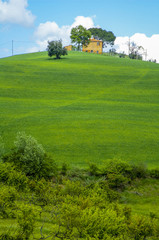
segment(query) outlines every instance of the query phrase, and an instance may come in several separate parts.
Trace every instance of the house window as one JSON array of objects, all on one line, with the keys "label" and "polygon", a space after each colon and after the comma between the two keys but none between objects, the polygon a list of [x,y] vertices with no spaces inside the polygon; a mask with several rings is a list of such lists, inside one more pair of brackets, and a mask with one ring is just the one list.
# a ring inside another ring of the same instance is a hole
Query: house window
[{"label": "house window", "polygon": [[100,42],[97,42],[97,46],[101,45],[100,44]]},{"label": "house window", "polygon": [[91,50],[91,53],[93,53],[93,50]]},{"label": "house window", "polygon": [[99,52],[100,51],[97,51],[97,55]]}]

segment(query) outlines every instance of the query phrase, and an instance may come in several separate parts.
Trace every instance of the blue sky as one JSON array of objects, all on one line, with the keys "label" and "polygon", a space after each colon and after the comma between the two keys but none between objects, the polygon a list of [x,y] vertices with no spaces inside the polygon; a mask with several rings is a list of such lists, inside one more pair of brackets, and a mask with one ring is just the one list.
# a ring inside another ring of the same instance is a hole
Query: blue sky
[{"label": "blue sky", "polygon": [[[11,55],[11,47],[12,49],[11,41],[14,40],[14,54],[42,50],[46,49],[46,44],[48,40],[62,38],[64,44],[69,44],[69,36],[70,28],[78,24],[82,24],[86,27],[99,26],[104,29],[113,31],[117,38],[118,50],[124,51],[121,47],[121,42],[128,40],[123,37],[132,37],[133,41],[142,41],[143,44],[148,50],[150,45],[155,44],[156,48],[159,40],[159,13],[158,15],[159,7],[159,0],[99,0],[38,0],[0,0],[0,57],[2,57]],[[159,54],[159,50],[155,56],[151,48],[149,52],[150,57],[157,57]],[[136,35],[137,33],[141,35]]]},{"label": "blue sky", "polygon": [[59,1],[51,0],[29,0],[29,7],[32,11],[37,17],[36,24],[49,20],[50,21],[55,21],[61,26],[67,24],[71,24],[76,16],[80,16],[91,17],[95,15],[96,17],[94,21],[96,25],[100,25],[104,29],[112,30],[117,36],[128,35],[132,35],[137,32],[145,33],[146,35],[151,36],[152,34],[159,33],[159,26],[158,28],[159,16],[158,12],[159,10],[159,0],[99,0],[57,0]]}]

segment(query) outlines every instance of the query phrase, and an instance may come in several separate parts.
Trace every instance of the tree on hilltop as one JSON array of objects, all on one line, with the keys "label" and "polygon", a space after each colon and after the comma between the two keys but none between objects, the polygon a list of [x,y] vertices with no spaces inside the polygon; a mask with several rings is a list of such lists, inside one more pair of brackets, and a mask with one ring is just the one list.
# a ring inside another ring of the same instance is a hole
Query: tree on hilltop
[{"label": "tree on hilltop", "polygon": [[81,25],[78,26],[74,28],[72,28],[71,33],[71,37],[70,35],[71,41],[71,42],[76,44],[77,45],[77,49],[80,50],[83,45],[86,46],[89,44],[91,36],[91,32],[85,28]]},{"label": "tree on hilltop", "polygon": [[144,50],[145,49],[141,46],[138,46],[136,43],[132,42],[130,43],[129,44],[129,58],[133,59],[137,59],[142,60],[142,53]]},{"label": "tree on hilltop", "polygon": [[89,29],[88,29],[94,37],[95,38],[99,40],[102,40],[103,42],[103,48],[107,46],[107,45],[111,45],[112,47],[114,44],[114,40],[115,42],[116,37],[113,32],[104,30],[101,28],[91,28]]},{"label": "tree on hilltop", "polygon": [[61,55],[67,55],[67,49],[62,46],[62,41],[60,40],[58,41],[48,41],[47,52],[48,50],[48,56],[53,57],[51,56],[55,55],[57,59],[60,59]]}]

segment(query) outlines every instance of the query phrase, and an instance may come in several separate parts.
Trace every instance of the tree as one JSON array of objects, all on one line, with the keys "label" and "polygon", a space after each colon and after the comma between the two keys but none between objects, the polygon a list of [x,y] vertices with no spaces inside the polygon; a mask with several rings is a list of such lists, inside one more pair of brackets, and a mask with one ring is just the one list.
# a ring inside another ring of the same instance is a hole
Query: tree
[{"label": "tree", "polygon": [[144,50],[142,46],[137,46],[137,44],[133,42],[132,41],[129,45],[129,58],[134,59],[138,59],[142,60],[142,56],[141,51],[143,51]]},{"label": "tree", "polygon": [[56,55],[56,58],[59,59],[60,59],[61,54],[62,55],[64,55],[62,56],[67,55],[67,49],[63,47],[62,46],[62,41],[60,40],[58,41],[51,41],[49,42],[48,40],[47,52],[48,50],[48,56],[53,57],[51,56]]},{"label": "tree", "polygon": [[107,45],[111,45],[112,47],[114,44],[114,40],[115,42],[116,36],[112,33],[114,32],[104,30],[100,28],[90,28],[89,30],[94,37],[95,38],[99,40],[102,40],[103,42],[103,48],[107,46]]},{"label": "tree", "polygon": [[82,45],[87,46],[89,44],[91,36],[91,32],[85,28],[81,25],[78,26],[74,28],[73,27],[71,31],[71,35],[70,37],[73,44],[74,42],[77,46],[77,49],[80,50],[82,46]]}]

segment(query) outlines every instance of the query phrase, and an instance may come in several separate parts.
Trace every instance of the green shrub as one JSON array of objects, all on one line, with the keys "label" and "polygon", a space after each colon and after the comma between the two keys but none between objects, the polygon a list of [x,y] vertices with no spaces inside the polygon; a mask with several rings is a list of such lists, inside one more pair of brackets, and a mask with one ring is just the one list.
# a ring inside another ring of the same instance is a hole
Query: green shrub
[{"label": "green shrub", "polygon": [[5,162],[7,163],[0,162],[0,182],[4,183],[8,185],[13,186],[18,190],[22,190],[22,191],[27,188],[28,181],[28,177],[27,179],[26,175],[19,171],[16,171],[14,166],[12,165],[14,164],[9,163]]},{"label": "green shrub", "polygon": [[42,207],[47,206],[47,205],[55,203],[57,199],[57,195],[60,193],[61,187],[58,185],[54,185],[50,182],[48,182],[43,178],[38,181],[34,182],[31,183],[33,187],[33,184],[34,184],[33,190],[34,192],[34,200],[32,196],[32,199],[33,203],[38,205]]},{"label": "green shrub", "polygon": [[86,179],[88,176],[87,172],[84,170],[77,168],[73,168],[69,170],[67,174],[67,177],[72,180],[75,181],[81,181],[86,180]]},{"label": "green shrub", "polygon": [[21,204],[19,208],[19,210],[17,214],[18,228],[18,234],[17,234],[19,239],[23,239],[28,240],[33,233],[35,228],[35,224],[36,210],[34,206],[25,204]]},{"label": "green shrub", "polygon": [[150,172],[149,173],[150,177],[157,179],[159,179],[159,169],[152,169],[148,171]]},{"label": "green shrub", "polygon": [[73,182],[68,180],[64,182],[64,187],[61,193],[64,195],[79,196],[80,194],[84,194],[85,189],[83,185],[82,185],[80,181],[77,181]]},{"label": "green shrub", "polygon": [[71,202],[71,203],[65,202],[67,203],[62,204],[61,210],[60,221],[59,223],[62,227],[61,232],[62,233],[65,240],[65,236],[68,239],[112,239],[116,236],[115,240],[118,236],[120,239],[124,239],[124,236],[126,236],[126,232],[127,228],[125,221],[125,216],[121,214],[119,214],[114,210],[111,208],[100,209],[98,206],[90,206],[86,208],[82,209],[81,209],[79,205],[76,205]]},{"label": "green shrub", "polygon": [[3,185],[1,185],[0,188],[0,217],[2,218],[15,217],[15,214],[16,206],[15,202],[18,196],[18,193],[14,187],[7,186]]},{"label": "green shrub", "polygon": [[132,165],[132,170],[133,178],[144,178],[148,177],[149,174],[147,169],[145,165],[141,163],[141,164],[136,165]]},{"label": "green shrub", "polygon": [[94,204],[97,205],[99,204],[99,202],[105,205],[106,200],[108,202],[112,202],[119,199],[120,197],[119,193],[118,192],[111,189],[110,188],[106,180],[101,179],[101,180],[95,182],[93,186],[88,186],[88,188],[91,188],[92,192],[90,190],[89,194],[91,198],[92,201],[96,203]]},{"label": "green shrub", "polygon": [[142,216],[141,216],[136,215],[131,218],[131,221],[128,227],[130,236],[131,237],[135,240],[144,240],[148,237],[154,236],[155,232],[155,230],[152,219]]},{"label": "green shrub", "polygon": [[68,167],[69,168],[67,163],[63,163],[61,169],[61,173],[63,176],[67,176],[66,175],[68,171]]},{"label": "green shrub", "polygon": [[124,189],[127,185],[129,183],[129,179],[128,178],[123,176],[122,174],[111,173],[107,175],[107,181],[110,188],[115,189],[119,189],[119,188],[123,190],[124,190]]},{"label": "green shrub", "polygon": [[102,172],[104,175],[113,174],[120,174],[132,180],[138,178],[146,178],[148,175],[148,171],[144,164],[141,164],[137,165],[131,164],[121,160],[115,159],[114,159],[107,162],[105,167],[103,168]]},{"label": "green shrub", "polygon": [[100,171],[96,164],[94,163],[90,163],[89,166],[89,170],[88,170],[90,175],[93,176],[98,176]]},{"label": "green shrub", "polygon": [[132,166],[128,163],[124,161],[116,159],[112,159],[114,160],[109,160],[106,164],[104,168],[103,166],[103,171],[102,171],[104,175],[111,174],[121,174],[125,176],[131,176],[132,170]]},{"label": "green shrub", "polygon": [[1,234],[0,237],[1,240],[19,240],[15,237],[10,235],[12,234],[8,233],[3,233],[5,234]]},{"label": "green shrub", "polygon": [[5,150],[3,141],[1,135],[0,138],[0,160],[1,158],[4,154]]},{"label": "green shrub", "polygon": [[15,147],[13,151],[11,153],[4,156],[3,159],[4,162],[11,162],[15,164],[17,168],[23,171],[26,175],[30,177],[39,179],[43,177],[46,178],[50,178],[55,175],[56,175],[57,171],[57,166],[53,160],[48,156],[47,155],[41,144],[38,143],[37,140],[30,136],[28,136],[24,133],[18,133],[15,143]]},{"label": "green shrub", "polygon": [[120,55],[119,53],[119,58],[125,58],[126,54],[122,53]]}]

